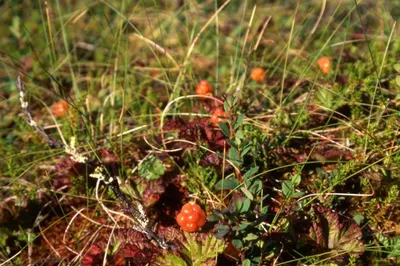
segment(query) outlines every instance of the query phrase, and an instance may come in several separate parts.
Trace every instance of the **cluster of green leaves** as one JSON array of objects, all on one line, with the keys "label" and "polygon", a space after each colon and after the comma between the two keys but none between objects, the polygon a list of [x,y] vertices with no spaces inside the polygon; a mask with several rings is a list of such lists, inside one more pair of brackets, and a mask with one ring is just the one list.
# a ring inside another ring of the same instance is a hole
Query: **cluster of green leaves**
[{"label": "cluster of green leaves", "polygon": [[[231,240],[234,247],[247,255],[243,265],[250,265],[250,263],[259,263],[261,260],[261,254],[265,244],[263,240],[264,229],[263,224],[267,217],[268,207],[262,204],[269,195],[264,195],[262,179],[257,176],[260,167],[255,164],[254,155],[257,151],[255,142],[247,138],[244,132],[243,122],[245,117],[239,109],[238,101],[235,96],[229,96],[224,103],[224,109],[227,114],[230,114],[231,119],[226,122],[220,122],[219,126],[223,133],[227,136],[230,147],[226,157],[231,162],[235,169],[235,174],[221,180],[213,187],[218,191],[231,191],[225,198],[229,198],[228,208],[215,212],[209,219],[215,223],[216,235],[218,239],[226,238]],[[224,154],[219,153],[222,159]]]},{"label": "cluster of green leaves", "polygon": [[146,158],[139,164],[138,169],[139,176],[143,178],[147,181],[148,181],[160,178],[164,173],[166,168],[164,164],[158,158],[153,155],[151,155]]},{"label": "cluster of green leaves", "polygon": [[179,255],[169,252],[164,255],[166,256],[159,257],[157,261],[159,264],[156,265],[177,266],[192,266],[211,265],[215,260],[216,256],[224,250],[225,246],[225,242],[216,238],[216,237],[210,234],[198,234],[184,233],[184,238],[182,242],[182,248]]}]

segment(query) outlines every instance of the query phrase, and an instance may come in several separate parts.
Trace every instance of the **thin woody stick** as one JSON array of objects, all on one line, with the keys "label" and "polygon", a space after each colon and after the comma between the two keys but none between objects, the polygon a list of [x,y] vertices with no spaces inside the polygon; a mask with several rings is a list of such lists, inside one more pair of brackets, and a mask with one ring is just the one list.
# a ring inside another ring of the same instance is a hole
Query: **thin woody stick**
[{"label": "thin woody stick", "polygon": [[47,134],[41,126],[37,125],[33,118],[32,112],[29,107],[29,105],[27,101],[25,101],[25,88],[20,76],[17,77],[16,85],[20,92],[20,98],[21,106],[24,112],[28,118],[27,122],[28,124],[42,135],[51,148],[60,148],[64,147],[64,144],[56,140]]}]

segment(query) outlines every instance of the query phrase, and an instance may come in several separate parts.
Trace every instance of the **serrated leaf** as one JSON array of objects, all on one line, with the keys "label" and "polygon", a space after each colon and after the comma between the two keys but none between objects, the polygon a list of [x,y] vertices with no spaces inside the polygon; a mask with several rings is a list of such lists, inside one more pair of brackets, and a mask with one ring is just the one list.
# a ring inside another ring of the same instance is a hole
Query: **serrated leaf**
[{"label": "serrated leaf", "polygon": [[385,248],[389,251],[388,257],[400,257],[400,236],[393,236],[395,237],[388,238],[388,244]]},{"label": "serrated leaf", "polygon": [[147,181],[157,179],[165,173],[166,168],[159,159],[152,155],[148,157],[143,161],[141,163],[138,167],[138,175],[146,179]]},{"label": "serrated leaf", "polygon": [[230,137],[230,128],[228,123],[224,122],[218,122],[218,124],[221,130],[225,136]]},{"label": "serrated leaf", "polygon": [[354,255],[359,255],[363,253],[362,233],[361,228],[355,223],[353,219],[348,218],[344,219],[339,219],[339,214],[329,209],[319,206],[314,207],[315,213],[315,217],[309,232],[309,236],[319,245],[328,249],[345,251]]},{"label": "serrated leaf", "polygon": [[159,257],[157,260],[157,261],[160,265],[171,266],[187,266],[187,264],[184,259],[172,253],[168,253],[163,257]]},{"label": "serrated leaf", "polygon": [[[223,240],[218,240],[214,235],[210,234],[188,233],[185,232],[184,235],[185,239],[181,242],[183,246],[182,253],[166,253],[169,254],[174,254],[177,258],[177,254],[183,254],[182,258],[186,261],[188,265],[195,266],[209,265],[213,264],[217,254],[222,252],[225,248],[225,244]],[[169,265],[173,266],[175,264],[167,264],[170,262],[166,259],[173,257],[167,256],[162,260],[157,261],[167,263],[162,265]],[[176,264],[181,266],[183,264]]]},{"label": "serrated leaf", "polygon": [[214,187],[216,191],[223,190],[229,190],[234,189],[239,186],[239,184],[237,180],[233,179],[224,179],[219,181],[218,181]]}]

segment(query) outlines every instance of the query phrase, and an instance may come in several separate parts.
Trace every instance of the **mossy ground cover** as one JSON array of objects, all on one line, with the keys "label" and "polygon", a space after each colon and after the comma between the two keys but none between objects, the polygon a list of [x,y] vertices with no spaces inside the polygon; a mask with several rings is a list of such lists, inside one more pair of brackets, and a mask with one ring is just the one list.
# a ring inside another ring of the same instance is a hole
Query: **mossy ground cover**
[{"label": "mossy ground cover", "polygon": [[[399,155],[400,55],[399,25],[400,5],[395,1],[292,1],[288,0],[264,1],[68,1],[0,1],[0,135],[0,263],[7,265],[392,265],[400,263]],[[207,216],[207,222],[193,232],[185,232],[175,220],[183,205],[189,202],[198,204]],[[201,80],[207,80],[213,91],[195,88]]]}]

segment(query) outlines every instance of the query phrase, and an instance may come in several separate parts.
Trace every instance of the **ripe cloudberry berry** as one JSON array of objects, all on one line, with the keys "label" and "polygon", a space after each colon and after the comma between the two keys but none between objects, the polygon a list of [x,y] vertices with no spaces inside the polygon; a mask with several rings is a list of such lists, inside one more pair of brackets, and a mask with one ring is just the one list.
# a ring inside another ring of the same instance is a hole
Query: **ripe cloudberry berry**
[{"label": "ripe cloudberry berry", "polygon": [[180,213],[177,215],[176,220],[177,222],[180,226],[185,232],[194,232],[196,231],[205,224],[206,220],[206,216],[204,212],[198,204],[192,203],[186,203],[182,208]]},{"label": "ripe cloudberry berry", "polygon": [[255,67],[257,68],[253,68],[251,72],[250,78],[255,81],[258,82],[262,82],[264,80],[265,76],[265,71],[264,69],[260,67]]},{"label": "ripe cloudberry berry", "polygon": [[218,126],[218,123],[221,122],[223,123],[227,121],[226,120],[222,118],[227,118],[228,116],[224,111],[222,108],[217,108],[212,114],[211,118],[210,119],[211,123],[215,125],[216,126]]},{"label": "ripe cloudberry berry", "polygon": [[317,60],[317,63],[322,72],[325,74],[329,73],[331,69],[331,61],[329,57],[325,56],[326,57],[322,57]]},{"label": "ripe cloudberry berry", "polygon": [[53,114],[58,117],[62,117],[65,116],[68,111],[69,107],[68,103],[64,100],[60,100],[52,105],[51,108]]},{"label": "ripe cloudberry berry", "polygon": [[211,85],[208,81],[204,80],[201,80],[196,86],[196,94],[199,95],[203,95],[212,96],[212,91],[213,89]]}]

